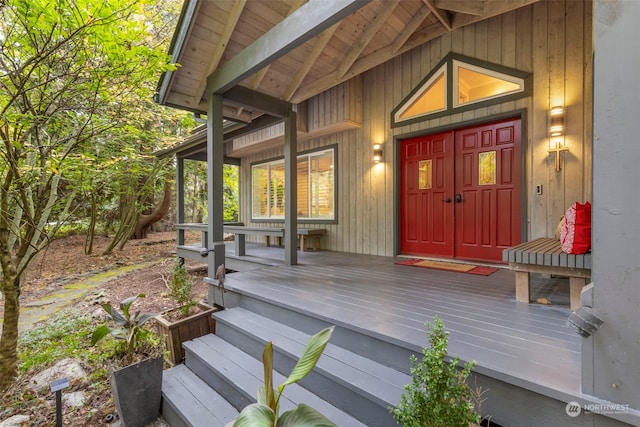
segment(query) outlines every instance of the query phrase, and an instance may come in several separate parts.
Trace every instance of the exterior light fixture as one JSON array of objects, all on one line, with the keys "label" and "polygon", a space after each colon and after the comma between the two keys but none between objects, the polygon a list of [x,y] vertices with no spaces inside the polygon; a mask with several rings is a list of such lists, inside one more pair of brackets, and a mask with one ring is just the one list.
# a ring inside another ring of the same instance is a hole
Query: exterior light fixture
[{"label": "exterior light fixture", "polygon": [[[551,107],[550,113],[549,128],[549,133],[550,137],[561,137],[564,133],[564,108],[561,106]],[[560,155],[564,152],[569,151],[569,147],[564,146],[562,142],[556,142],[555,147],[548,149],[548,153],[555,153],[555,166],[556,172],[561,171],[561,160]]]},{"label": "exterior light fixture", "polygon": [[564,108],[560,106],[555,106],[550,111],[550,123],[549,132],[551,137],[561,136],[564,132]]},{"label": "exterior light fixture", "polygon": [[380,163],[382,160],[382,153],[383,153],[381,144],[374,144],[373,147],[373,159],[374,163]]}]

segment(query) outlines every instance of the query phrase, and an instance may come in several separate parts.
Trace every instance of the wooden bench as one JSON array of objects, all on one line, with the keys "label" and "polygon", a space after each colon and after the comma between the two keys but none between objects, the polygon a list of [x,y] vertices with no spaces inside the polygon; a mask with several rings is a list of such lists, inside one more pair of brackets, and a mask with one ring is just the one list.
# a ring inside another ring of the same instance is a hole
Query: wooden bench
[{"label": "wooden bench", "polygon": [[[320,250],[320,240],[323,235],[326,234],[327,229],[317,229],[297,228],[297,235],[299,242],[300,249],[304,252],[308,249],[310,245],[313,250],[316,251]],[[282,247],[282,239],[278,237],[278,245]]]},{"label": "wooden bench", "polygon": [[280,238],[284,237],[285,229],[283,228],[261,227],[251,227],[235,225],[224,225],[224,231],[235,235],[235,256],[242,256],[246,255],[246,251],[245,236],[248,234],[252,234],[263,235],[265,239],[265,245],[270,247],[270,237]]},{"label": "wooden bench", "polygon": [[296,230],[300,241],[300,245],[301,251],[305,251],[307,248],[307,244],[311,244],[312,250],[316,251],[320,249],[320,240],[322,236],[326,233],[326,229],[314,229],[300,228]]},{"label": "wooden bench", "polygon": [[570,306],[573,311],[580,307],[580,294],[582,289],[586,284],[591,275],[591,253],[575,255],[563,252],[559,240],[551,238],[539,238],[534,240],[503,250],[503,261],[508,261],[511,269],[515,271],[516,301],[530,303],[530,273],[554,274],[555,275],[569,277],[570,287]]}]

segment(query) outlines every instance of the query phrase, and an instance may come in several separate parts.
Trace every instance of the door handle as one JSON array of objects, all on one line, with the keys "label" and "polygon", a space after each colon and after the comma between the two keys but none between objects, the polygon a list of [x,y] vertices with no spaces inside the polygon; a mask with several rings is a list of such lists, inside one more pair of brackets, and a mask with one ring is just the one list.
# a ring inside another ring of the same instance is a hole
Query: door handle
[{"label": "door handle", "polygon": [[452,199],[448,197],[448,198],[441,200],[444,201],[446,203],[451,203],[452,201]]},{"label": "door handle", "polygon": [[462,195],[460,194],[455,194],[455,202],[457,203],[461,203],[462,201]]}]

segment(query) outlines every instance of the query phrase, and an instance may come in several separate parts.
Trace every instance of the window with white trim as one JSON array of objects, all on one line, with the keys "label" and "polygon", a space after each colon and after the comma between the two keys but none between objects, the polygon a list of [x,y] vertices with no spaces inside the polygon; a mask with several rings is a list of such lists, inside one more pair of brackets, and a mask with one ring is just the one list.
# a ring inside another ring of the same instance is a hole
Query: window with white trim
[{"label": "window with white trim", "polygon": [[[297,203],[298,219],[335,220],[335,176],[334,172],[335,154],[334,148],[303,154],[297,157]],[[252,165],[252,218],[257,220],[284,219],[285,196],[284,159],[279,159],[273,161]]]}]

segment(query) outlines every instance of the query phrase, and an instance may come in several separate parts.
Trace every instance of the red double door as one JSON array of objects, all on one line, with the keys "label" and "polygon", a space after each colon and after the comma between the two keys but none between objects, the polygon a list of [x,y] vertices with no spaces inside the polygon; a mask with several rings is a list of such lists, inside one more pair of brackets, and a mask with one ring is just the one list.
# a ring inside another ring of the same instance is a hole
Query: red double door
[{"label": "red double door", "polygon": [[502,249],[521,243],[522,170],[521,149],[521,124],[519,118],[504,121],[402,140],[400,159],[401,163],[400,194],[401,254],[490,261],[502,261]]}]

